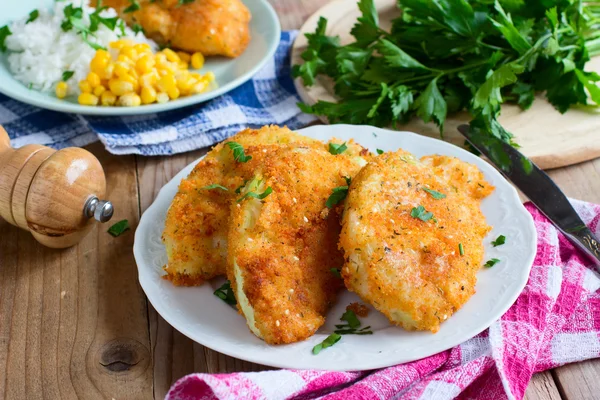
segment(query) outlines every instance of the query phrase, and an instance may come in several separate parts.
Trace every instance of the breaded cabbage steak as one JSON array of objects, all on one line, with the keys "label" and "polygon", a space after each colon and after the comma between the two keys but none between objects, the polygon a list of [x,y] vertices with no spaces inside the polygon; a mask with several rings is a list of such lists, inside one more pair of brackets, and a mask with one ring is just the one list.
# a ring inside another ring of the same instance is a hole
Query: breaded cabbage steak
[{"label": "breaded cabbage steak", "polygon": [[440,156],[428,156],[419,161],[410,153],[401,151],[379,155],[356,175],[351,184],[344,211],[340,244],[345,260],[342,274],[346,287],[387,316],[391,322],[408,330],[429,330],[434,333],[439,330],[440,324],[460,308],[475,293],[476,273],[482,265],[484,253],[483,239],[490,229],[480,209],[480,201],[494,190],[477,167],[455,158]]},{"label": "breaded cabbage steak", "polygon": [[243,185],[246,178],[237,168],[241,162],[235,160],[234,150],[226,143],[233,142],[238,143],[245,151],[245,156],[252,156],[251,164],[259,164],[266,154],[262,151],[249,151],[251,146],[275,144],[283,146],[301,143],[305,145],[323,146],[322,142],[297,134],[284,127],[266,126],[257,130],[247,129],[214,147],[206,156],[180,184],[178,192],[169,209],[162,238],[168,257],[168,262],[165,268],[167,278],[177,285],[193,286],[219,275],[224,275],[226,268],[227,238],[230,204],[231,200],[237,196],[235,189]]},{"label": "breaded cabbage steak", "polygon": [[334,188],[346,185],[345,177],[353,177],[367,161],[347,154],[334,155],[323,148],[297,147],[293,148],[278,148],[266,157],[262,165],[253,171],[254,179],[248,182],[232,205],[229,239],[227,275],[237,300],[238,311],[245,316],[250,330],[269,344],[280,344],[300,341],[312,336],[324,322],[324,317],[343,283],[330,271],[343,265],[342,253],[337,248],[340,230],[340,214],[342,208],[328,209],[326,203]]}]

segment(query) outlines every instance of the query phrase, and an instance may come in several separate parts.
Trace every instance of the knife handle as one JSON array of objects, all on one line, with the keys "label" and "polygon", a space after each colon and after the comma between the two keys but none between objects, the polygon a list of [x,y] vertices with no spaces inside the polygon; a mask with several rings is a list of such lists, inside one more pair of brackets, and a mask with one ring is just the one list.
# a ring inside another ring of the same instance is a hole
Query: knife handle
[{"label": "knife handle", "polygon": [[596,267],[600,272],[600,244],[598,239],[587,227],[575,232],[567,233],[574,241],[586,254],[593,259],[596,265]]}]

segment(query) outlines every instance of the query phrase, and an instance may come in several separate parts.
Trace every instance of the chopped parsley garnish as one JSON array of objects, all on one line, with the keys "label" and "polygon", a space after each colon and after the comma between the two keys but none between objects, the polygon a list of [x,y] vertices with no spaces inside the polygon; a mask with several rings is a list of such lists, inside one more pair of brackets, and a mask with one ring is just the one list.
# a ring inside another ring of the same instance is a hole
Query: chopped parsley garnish
[{"label": "chopped parsley garnish", "polygon": [[355,313],[351,310],[347,310],[342,316],[340,320],[348,322],[348,326],[353,329],[359,328],[361,324]]},{"label": "chopped parsley garnish", "polygon": [[250,197],[261,200],[265,198],[270,194],[272,193],[273,189],[269,186],[263,193],[259,194],[255,192],[251,191],[247,193],[243,196],[237,200],[238,203],[249,197]]},{"label": "chopped parsley garnish", "polygon": [[126,231],[130,229],[129,225],[128,220],[125,219],[118,222],[113,225],[109,228],[107,232],[113,237],[117,237],[121,235]]},{"label": "chopped parsley garnish", "polygon": [[506,238],[504,235],[500,235],[496,240],[492,241],[492,245],[495,247],[501,246],[501,245],[505,244]]},{"label": "chopped parsley garnish", "polygon": [[28,86],[28,88],[30,91],[33,87],[33,83],[30,82]]},{"label": "chopped parsley garnish", "polygon": [[351,184],[351,177],[345,177],[347,184],[346,186],[342,186],[332,189],[332,193],[329,197],[326,202],[326,207],[331,209],[333,206],[338,204],[344,200],[347,196],[350,184]]},{"label": "chopped parsley garnish", "polygon": [[372,334],[374,333],[368,329],[372,328],[370,326],[364,327],[360,329],[361,323],[355,313],[351,310],[347,310],[342,316],[339,320],[347,322],[347,324],[334,325],[337,329],[333,332],[340,334],[350,334],[365,335]]},{"label": "chopped parsley garnish", "polygon": [[428,193],[435,199],[442,199],[446,198],[446,195],[437,191],[427,188],[423,187],[422,190],[426,191]]},{"label": "chopped parsley garnish", "polygon": [[71,78],[74,74],[74,71],[72,71],[66,70],[68,71],[64,71],[62,75],[62,81],[66,81]]},{"label": "chopped parsley garnish", "polygon": [[500,262],[500,260],[496,258],[493,258],[489,260],[484,264],[485,267],[490,268],[494,266],[495,265]]},{"label": "chopped parsley garnish", "polygon": [[244,183],[237,188],[235,189],[235,193],[238,194],[240,194],[242,189],[245,187],[248,182],[248,180],[245,180]]},{"label": "chopped parsley garnish", "polygon": [[237,303],[235,296],[231,287],[230,281],[227,281],[220,287],[214,291],[214,295],[218,297],[228,304],[231,305],[236,305]]},{"label": "chopped parsley garnish", "polygon": [[183,4],[188,4],[193,2],[196,0],[178,0],[178,6],[185,5]]},{"label": "chopped parsley garnish", "polygon": [[141,32],[144,33],[144,31],[143,27],[139,24],[135,23],[132,27],[133,32],[137,34],[137,33]]},{"label": "chopped parsley garnish", "polygon": [[235,161],[243,163],[245,163],[251,160],[253,156],[247,156],[245,155],[243,146],[236,142],[228,142],[227,144],[230,149],[232,150],[234,157]]},{"label": "chopped parsley garnish", "polygon": [[433,213],[429,212],[427,212],[425,208],[421,205],[417,207],[412,208],[411,213],[411,217],[419,219],[425,222],[430,221],[433,217]]},{"label": "chopped parsley garnish", "polygon": [[459,243],[458,248],[459,248],[459,252],[461,256],[464,256],[464,248],[462,244],[463,243]]},{"label": "chopped parsley garnish", "polygon": [[345,151],[346,151],[348,147],[347,146],[345,141],[343,144],[341,144],[329,143],[329,152],[333,155],[337,155],[341,154]]},{"label": "chopped parsley garnish", "polygon": [[9,28],[8,25],[6,25],[0,28],[0,51],[5,52],[7,49],[5,42],[6,38],[12,34],[12,33]]},{"label": "chopped parsley garnish", "polygon": [[61,27],[64,32],[74,29],[77,33],[81,35],[82,40],[95,50],[101,49],[106,50],[103,46],[101,46],[96,43],[89,41],[89,35],[94,36],[93,32],[97,31],[98,27],[102,23],[110,29],[114,29],[118,19],[117,17],[111,18],[105,18],[100,16],[100,14],[106,7],[97,8],[93,14],[90,14],[90,27],[85,26],[83,18],[83,9],[80,7],[76,8],[70,3],[63,11],[65,18],[61,23]]},{"label": "chopped parsley garnish", "polygon": [[340,272],[340,270],[336,268],[330,268],[330,272],[336,277],[340,279],[342,278]]},{"label": "chopped parsley garnish", "polygon": [[29,17],[26,22],[26,24],[27,24],[36,20],[39,16],[39,12],[36,8],[35,10],[31,11],[29,15]]},{"label": "chopped parsley garnish", "polygon": [[131,13],[140,10],[141,7],[138,1],[139,0],[130,0],[130,6],[129,6],[123,10],[124,13]]},{"label": "chopped parsley garnish", "polygon": [[203,189],[210,190],[215,189],[219,189],[224,191],[228,191],[229,190],[225,187],[221,185],[217,184],[210,184],[212,185],[208,185],[200,188]]},{"label": "chopped parsley garnish", "polygon": [[384,153],[384,151],[380,149],[377,149],[376,151],[378,155],[380,155]]},{"label": "chopped parsley garnish", "polygon": [[330,335],[322,342],[313,347],[312,352],[315,355],[319,354],[323,349],[333,346],[336,343],[341,339],[341,335],[334,333]]}]

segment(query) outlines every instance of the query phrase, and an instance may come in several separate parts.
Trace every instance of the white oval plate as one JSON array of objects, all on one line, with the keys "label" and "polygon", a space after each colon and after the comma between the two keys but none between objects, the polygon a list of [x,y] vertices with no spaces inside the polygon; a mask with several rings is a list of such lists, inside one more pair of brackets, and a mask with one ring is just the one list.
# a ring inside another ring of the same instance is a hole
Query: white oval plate
[{"label": "white oval plate", "polygon": [[[252,14],[250,25],[251,40],[247,48],[242,55],[234,59],[222,57],[208,57],[202,71],[212,71],[215,75],[217,87],[205,93],[181,98],[161,104],[154,104],[137,107],[94,107],[78,105],[76,97],[72,96],[63,100],[57,98],[51,93],[44,93],[28,89],[26,85],[13,78],[8,66],[6,53],[0,53],[0,92],[19,101],[50,110],[89,115],[117,116],[155,113],[177,109],[207,101],[232,90],[249,80],[274,54],[279,43],[281,31],[278,17],[270,4],[265,0],[242,0]],[[50,8],[55,0],[20,0],[3,3],[0,15],[0,27],[16,19],[22,18],[34,9],[46,7]]]},{"label": "white oval plate", "polygon": [[[223,283],[223,279],[198,287],[186,288],[174,286],[162,278],[162,266],[168,261],[161,239],[166,213],[182,179],[188,175],[197,161],[187,166],[162,188],[154,202],[143,215],[135,235],[134,254],[138,266],[140,283],[148,298],[159,314],[175,328],[190,338],[212,349],[233,357],[261,364],[282,368],[348,371],[380,368],[424,358],[455,346],[480,333],[503,315],[514,302],[526,284],[536,251],[536,233],[532,217],[523,206],[514,188],[489,164],[468,152],[448,143],[407,132],[390,131],[367,126],[339,125],[322,125],[299,130],[301,134],[325,141],[335,137],[345,140],[354,139],[374,152],[378,149],[393,151],[402,148],[420,156],[431,154],[454,156],[478,166],[497,189],[481,203],[487,222],[493,229],[484,241],[487,259],[494,257],[501,259],[500,263],[489,269],[483,268],[478,272],[477,292],[463,308],[445,322],[437,334],[426,332],[411,332],[392,326],[382,314],[373,310],[362,322],[373,327],[374,335],[346,335],[334,346],[315,356],[310,350],[331,333],[348,304],[360,299],[350,292],[342,292],[336,305],[328,314],[326,324],[314,336],[303,342],[278,346],[267,345],[250,332],[243,317],[213,294],[214,290]],[[506,236],[506,245],[493,248],[490,242],[501,234]]]}]

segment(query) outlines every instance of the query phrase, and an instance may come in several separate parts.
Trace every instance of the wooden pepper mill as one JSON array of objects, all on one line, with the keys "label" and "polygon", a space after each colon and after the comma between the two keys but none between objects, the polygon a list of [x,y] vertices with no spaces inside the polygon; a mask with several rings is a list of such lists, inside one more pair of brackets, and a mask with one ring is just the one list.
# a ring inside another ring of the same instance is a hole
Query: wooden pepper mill
[{"label": "wooden pepper mill", "polygon": [[[112,217],[113,209],[111,202],[100,200],[105,196],[106,186],[105,175],[100,163],[92,154],[81,148],[66,148],[58,151],[41,145],[31,144],[14,150],[10,145],[10,140],[5,130],[0,125],[0,216],[11,224],[31,232],[35,239],[43,245],[54,248],[65,248],[76,244],[89,232],[95,220],[106,223]],[[4,234],[0,231],[0,241]]]}]

